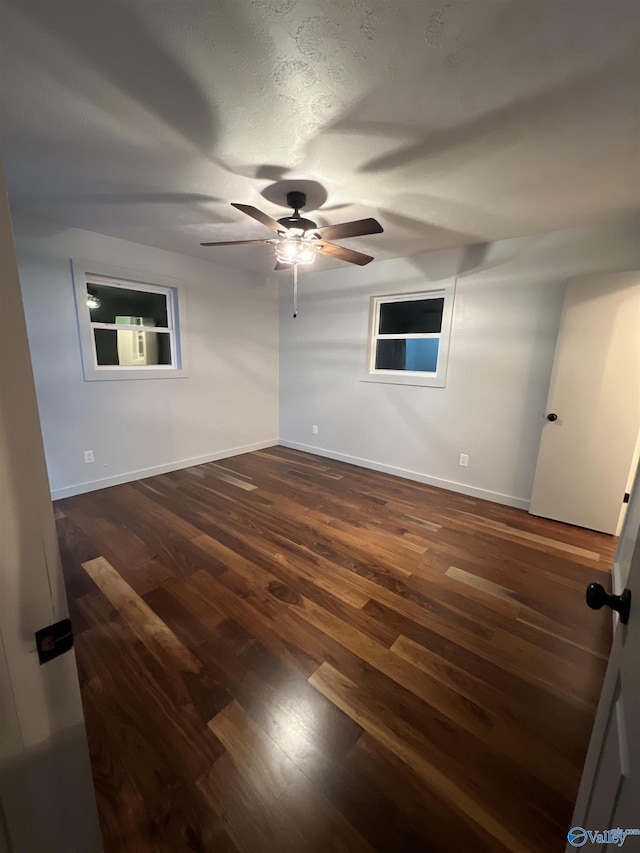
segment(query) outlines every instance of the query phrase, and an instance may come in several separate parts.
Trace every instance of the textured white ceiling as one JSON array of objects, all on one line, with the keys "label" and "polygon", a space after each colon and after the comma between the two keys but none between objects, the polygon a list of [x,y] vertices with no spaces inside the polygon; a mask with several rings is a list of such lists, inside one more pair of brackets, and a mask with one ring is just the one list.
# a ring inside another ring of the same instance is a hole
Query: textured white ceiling
[{"label": "textured white ceiling", "polygon": [[262,246],[204,249],[199,242],[270,236],[270,232],[227,205],[231,201],[253,204],[278,218],[287,212],[271,203],[298,179],[318,181],[312,200],[324,206],[312,217],[324,224],[367,216],[379,217],[386,233],[343,243],[384,258],[594,222],[637,209],[639,197],[639,112],[640,2],[633,0],[211,0],[4,0],[2,27],[2,146],[12,207],[71,225],[264,272],[272,267],[272,249]]}]

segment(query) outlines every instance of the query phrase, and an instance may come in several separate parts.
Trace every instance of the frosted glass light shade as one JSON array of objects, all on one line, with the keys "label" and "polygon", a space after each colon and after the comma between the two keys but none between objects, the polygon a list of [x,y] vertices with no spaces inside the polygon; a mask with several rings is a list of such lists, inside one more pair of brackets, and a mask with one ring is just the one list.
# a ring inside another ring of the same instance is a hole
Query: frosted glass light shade
[{"label": "frosted glass light shade", "polygon": [[291,264],[311,264],[315,259],[315,241],[311,239],[295,235],[280,241],[276,246],[276,258],[280,263]]}]

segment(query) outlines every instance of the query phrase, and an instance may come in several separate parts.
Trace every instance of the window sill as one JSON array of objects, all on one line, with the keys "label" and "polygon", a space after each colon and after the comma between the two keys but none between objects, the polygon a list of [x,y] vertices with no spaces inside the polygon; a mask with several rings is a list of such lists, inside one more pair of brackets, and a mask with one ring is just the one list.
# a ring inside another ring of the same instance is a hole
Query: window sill
[{"label": "window sill", "polygon": [[366,374],[360,377],[358,381],[379,384],[389,384],[411,386],[445,388],[445,377],[440,377],[433,375],[429,375],[421,376],[416,374],[402,375],[379,373],[374,374]]},{"label": "window sill", "polygon": [[112,369],[101,369],[88,366],[84,368],[84,381],[116,381],[146,379],[170,379],[187,378],[189,374],[186,369],[161,368],[119,367]]}]

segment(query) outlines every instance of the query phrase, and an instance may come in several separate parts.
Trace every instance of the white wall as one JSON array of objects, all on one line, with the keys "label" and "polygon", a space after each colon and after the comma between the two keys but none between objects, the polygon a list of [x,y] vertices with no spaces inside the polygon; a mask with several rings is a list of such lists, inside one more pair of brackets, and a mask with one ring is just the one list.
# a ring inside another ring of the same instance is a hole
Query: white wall
[{"label": "white wall", "polygon": [[[569,230],[463,249],[429,253],[407,259],[385,261],[362,268],[348,267],[301,276],[298,319],[291,319],[290,287],[283,287],[280,312],[280,436],[283,444],[526,508],[530,496],[566,280],[571,276],[592,272],[638,269],[638,221],[626,220],[586,229]],[[414,291],[457,274],[458,278],[446,388],[407,387],[358,381],[364,375],[370,295]],[[469,453],[469,468],[458,467],[459,453]],[[319,426],[318,436],[312,435],[312,423]]]},{"label": "white wall", "polygon": [[[64,496],[276,443],[278,436],[278,316],[276,288],[262,277],[197,259],[17,214],[13,217],[17,255],[50,481],[54,498]],[[122,381],[85,382],[83,378],[69,259],[76,257],[139,271],[143,280],[145,274],[168,276],[185,281],[179,295],[181,308],[187,308],[182,338],[188,348],[188,378]],[[83,449],[94,449],[95,463],[86,466],[83,457]]]}]

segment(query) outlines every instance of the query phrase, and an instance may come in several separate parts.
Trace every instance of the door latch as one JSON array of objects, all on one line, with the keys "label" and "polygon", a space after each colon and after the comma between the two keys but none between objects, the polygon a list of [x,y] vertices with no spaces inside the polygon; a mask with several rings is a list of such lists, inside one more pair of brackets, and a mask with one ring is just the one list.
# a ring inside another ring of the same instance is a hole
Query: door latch
[{"label": "door latch", "polygon": [[67,618],[47,627],[35,632],[36,646],[40,664],[45,663],[70,650],[73,645],[73,633],[70,619]]}]

